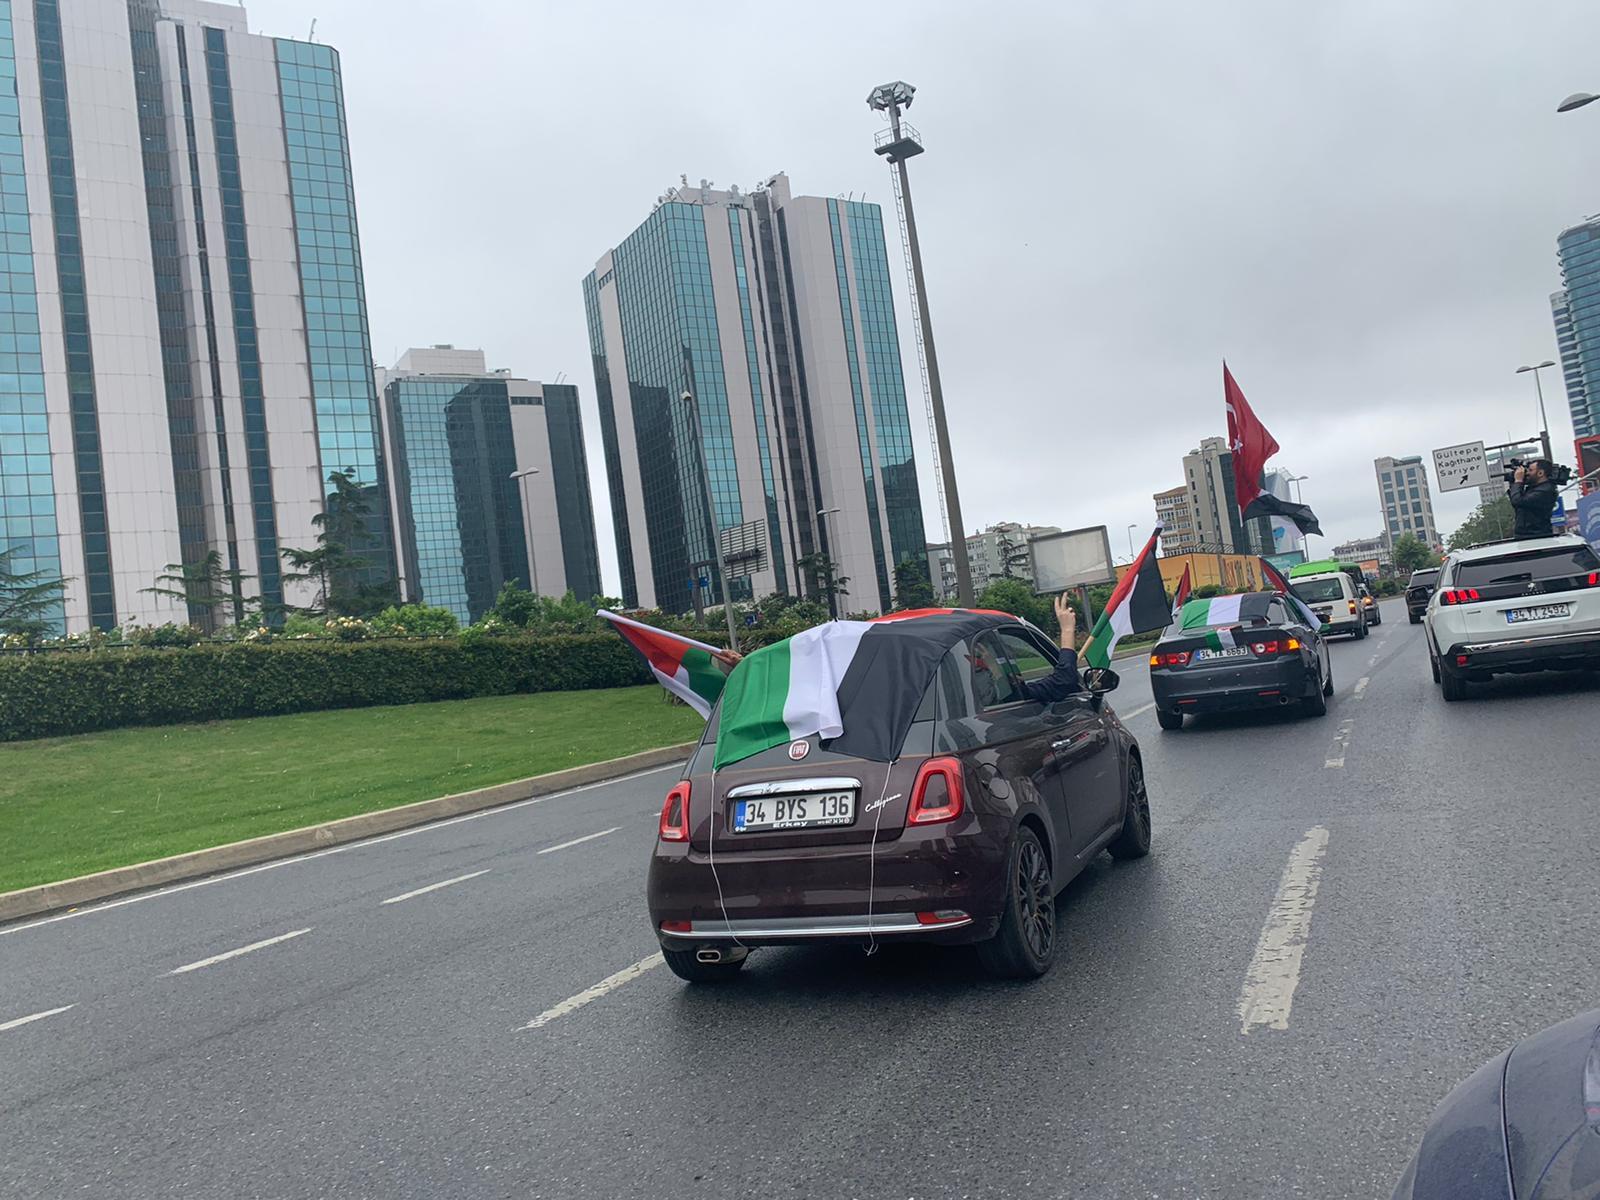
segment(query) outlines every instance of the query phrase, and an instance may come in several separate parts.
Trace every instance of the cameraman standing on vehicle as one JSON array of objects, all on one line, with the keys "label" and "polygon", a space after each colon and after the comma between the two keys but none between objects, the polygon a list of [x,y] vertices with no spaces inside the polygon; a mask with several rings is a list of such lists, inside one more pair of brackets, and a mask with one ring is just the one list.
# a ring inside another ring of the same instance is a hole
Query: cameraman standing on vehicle
[{"label": "cameraman standing on vehicle", "polygon": [[1508,488],[1508,497],[1515,515],[1514,536],[1519,539],[1554,536],[1552,516],[1558,497],[1556,483],[1550,478],[1551,465],[1547,460],[1539,459],[1526,464],[1517,465]]}]

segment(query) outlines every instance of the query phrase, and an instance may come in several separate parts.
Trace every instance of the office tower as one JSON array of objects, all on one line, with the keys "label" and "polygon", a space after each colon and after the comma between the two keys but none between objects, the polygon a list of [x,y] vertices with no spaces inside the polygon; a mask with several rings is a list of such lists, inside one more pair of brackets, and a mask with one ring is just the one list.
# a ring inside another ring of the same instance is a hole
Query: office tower
[{"label": "office tower", "polygon": [[1242,522],[1237,501],[1231,453],[1224,438],[1211,437],[1202,440],[1198,448],[1184,457],[1185,486],[1188,491],[1198,540],[1202,549],[1232,553],[1263,554],[1273,552],[1270,519],[1264,516]]},{"label": "office tower", "polygon": [[[169,563],[197,563],[211,552],[249,578],[244,591],[271,606],[308,602],[312,587],[283,580],[282,549],[314,546],[329,473],[346,471],[378,513],[384,511],[384,484],[338,57],[331,47],[249,34],[241,8],[198,0],[17,0],[0,5],[0,70],[16,79],[0,96],[0,204],[10,268],[0,285],[0,539],[24,566],[69,578],[57,625],[68,629],[219,618],[208,610],[145,592]],[[357,546],[375,582],[393,574],[386,515]]]},{"label": "office tower", "polygon": [[1375,468],[1384,516],[1384,531],[1391,544],[1401,535],[1411,534],[1430,546],[1440,545],[1434,517],[1426,469],[1419,455],[1402,458],[1382,457],[1374,460]]},{"label": "office tower", "polygon": [[[1587,385],[1584,361],[1579,352],[1578,333],[1573,318],[1571,297],[1566,290],[1554,292],[1550,297],[1563,377],[1575,438],[1590,436],[1600,431],[1600,392],[1592,392]],[[1582,275],[1582,287],[1590,292],[1600,287],[1600,268],[1592,260],[1593,248],[1585,243],[1582,266],[1578,265],[1578,251],[1574,250],[1574,276]],[[1598,355],[1596,335],[1590,330],[1588,342],[1589,361],[1594,362]],[[1592,299],[1587,308],[1589,323],[1600,320]]]},{"label": "office tower", "polygon": [[[1282,517],[1271,516],[1267,520],[1271,535],[1272,547],[1270,552],[1275,554],[1304,553],[1306,549],[1306,537],[1292,521]],[[1264,470],[1263,483],[1264,490],[1278,499],[1289,502],[1296,502],[1296,496],[1292,490],[1295,480],[1292,473],[1281,468],[1269,467]]]},{"label": "office tower", "polygon": [[440,345],[407,351],[393,368],[379,373],[391,486],[401,594],[408,600],[450,608],[464,624],[481,619],[507,581],[554,598],[571,591],[582,600],[592,599],[601,589],[583,435],[575,386],[516,379],[506,370],[488,370],[484,352]]},{"label": "office tower", "polygon": [[1162,527],[1160,542],[1162,553],[1168,555],[1187,553],[1197,550],[1201,541],[1197,528],[1198,521],[1188,485],[1183,485],[1154,494],[1156,516]]},{"label": "office tower", "polygon": [[841,610],[882,610],[893,605],[895,565],[907,560],[924,570],[926,547],[880,207],[863,201],[791,196],[787,177],[779,174],[751,192],[683,184],[662,196],[648,219],[599,261],[583,283],[624,601],[631,606],[689,610],[702,578],[701,601],[721,600],[719,561],[731,555],[729,590],[735,599],[776,593],[815,594],[816,556],[826,556],[849,582]]}]

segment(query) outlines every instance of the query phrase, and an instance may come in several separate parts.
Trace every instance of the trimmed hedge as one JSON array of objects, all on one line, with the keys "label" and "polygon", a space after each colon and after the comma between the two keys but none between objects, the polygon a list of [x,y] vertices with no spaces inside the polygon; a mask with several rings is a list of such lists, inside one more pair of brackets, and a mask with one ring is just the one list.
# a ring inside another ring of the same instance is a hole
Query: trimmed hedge
[{"label": "trimmed hedge", "polygon": [[607,633],[520,637],[357,642],[281,641],[263,644],[204,645],[183,649],[138,649],[76,653],[46,653],[0,658],[0,742],[140,725],[157,725],[352,707],[401,704],[525,692],[609,688],[649,683],[653,677],[638,655],[617,636]]}]

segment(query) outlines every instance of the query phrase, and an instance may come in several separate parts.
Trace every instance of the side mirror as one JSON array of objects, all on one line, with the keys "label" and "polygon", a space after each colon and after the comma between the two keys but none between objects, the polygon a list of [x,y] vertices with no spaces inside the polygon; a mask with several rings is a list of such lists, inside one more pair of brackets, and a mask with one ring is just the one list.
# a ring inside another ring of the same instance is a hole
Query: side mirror
[{"label": "side mirror", "polygon": [[1120,682],[1120,678],[1116,672],[1109,668],[1091,668],[1084,672],[1082,677],[1086,688],[1092,695],[1099,696],[1115,690]]}]

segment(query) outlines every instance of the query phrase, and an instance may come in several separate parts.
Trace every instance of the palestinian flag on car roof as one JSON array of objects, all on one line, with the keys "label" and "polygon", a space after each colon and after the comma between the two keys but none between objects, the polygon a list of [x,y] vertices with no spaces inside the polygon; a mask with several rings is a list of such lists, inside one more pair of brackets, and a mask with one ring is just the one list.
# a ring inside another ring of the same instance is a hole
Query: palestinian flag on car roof
[{"label": "palestinian flag on car roof", "polygon": [[1241,621],[1265,618],[1270,595],[1265,593],[1252,593],[1189,601],[1183,606],[1177,623],[1185,634],[1201,640],[1207,649],[1226,650],[1245,643],[1234,635]]},{"label": "palestinian flag on car roof", "polygon": [[895,614],[869,621],[834,620],[748,654],[729,677],[720,712],[714,767],[718,769],[775,746],[818,735],[836,752],[887,763],[897,755],[942,657],[959,641],[994,625],[1017,620],[1008,614],[987,611],[932,609]]},{"label": "palestinian flag on car roof", "polygon": [[1184,569],[1173,597],[1172,608],[1172,621],[1178,621],[1182,609],[1189,600],[1191,592],[1191,568],[1189,563],[1185,563]]},{"label": "palestinian flag on car roof", "polygon": [[1122,637],[1164,629],[1171,623],[1172,615],[1156,555],[1156,547],[1161,528],[1158,524],[1143,549],[1119,581],[1082,652],[1082,659],[1093,667],[1107,667],[1118,642]]},{"label": "palestinian flag on car roof", "polygon": [[713,659],[717,649],[701,642],[623,617],[602,609],[597,615],[609,621],[617,631],[645,660],[661,686],[693,708],[703,717],[708,717],[728,678]]}]

